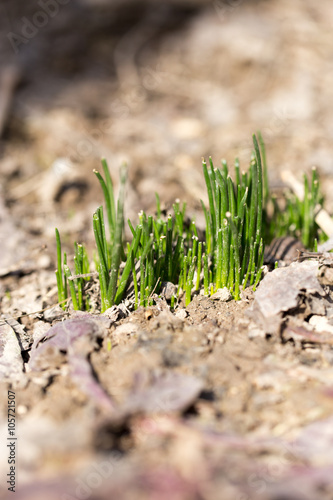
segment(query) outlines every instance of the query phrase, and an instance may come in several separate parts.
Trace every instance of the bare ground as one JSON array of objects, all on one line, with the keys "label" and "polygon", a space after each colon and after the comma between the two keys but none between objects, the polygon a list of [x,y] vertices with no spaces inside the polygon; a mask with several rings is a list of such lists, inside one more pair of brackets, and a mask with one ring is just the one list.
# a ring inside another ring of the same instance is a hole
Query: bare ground
[{"label": "bare ground", "polygon": [[[174,2],[168,4],[125,2],[123,7],[101,1],[97,7],[89,1],[68,3],[15,54],[8,41],[8,32],[22,33],[22,15],[31,20],[40,7],[3,3],[1,35],[8,47],[1,52],[1,94],[9,105],[2,125],[0,214],[1,248],[0,272],[1,324],[1,445],[1,498],[13,498],[7,487],[7,389],[16,391],[18,448],[17,499],[193,499],[328,500],[333,498],[332,414],[333,410],[333,362],[331,334],[331,285],[328,278],[318,299],[311,290],[297,293],[297,306],[271,319],[262,319],[251,290],[238,302],[223,302],[197,296],[188,307],[171,314],[164,302],[146,310],[140,309],[126,317],[116,309],[108,317],[64,315],[58,309],[32,314],[56,303],[54,226],[59,228],[69,254],[74,240],[85,241],[92,250],[91,213],[101,202],[101,194],[92,173],[103,154],[108,158],[116,184],[119,162],[127,160],[131,169],[126,210],[132,220],[141,208],[153,213],[156,190],[167,209],[177,197],[188,202],[188,210],[204,228],[199,199],[205,197],[199,158],[211,154],[217,163],[222,156],[231,161],[238,154],[245,169],[249,158],[251,132],[261,129],[267,144],[271,185],[281,186],[280,171],[288,170],[299,176],[314,164],[319,167],[328,210],[332,208],[332,55],[331,32],[333,9],[328,0],[318,3],[313,1]],[[10,364],[3,357],[14,330],[21,343],[19,353],[9,346]],[[324,333],[316,333],[310,317],[325,319]],[[58,329],[52,338],[44,340],[52,325]],[[8,77],[14,66],[17,83]],[[79,338],[71,339],[76,327]]]}]

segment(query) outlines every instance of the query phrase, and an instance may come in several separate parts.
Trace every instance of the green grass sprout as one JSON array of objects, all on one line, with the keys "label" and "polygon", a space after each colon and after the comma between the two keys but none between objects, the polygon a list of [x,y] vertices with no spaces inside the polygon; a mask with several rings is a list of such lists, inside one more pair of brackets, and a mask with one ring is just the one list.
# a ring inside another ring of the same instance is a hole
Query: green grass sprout
[{"label": "green grass sprout", "polygon": [[297,196],[293,191],[287,188],[279,199],[275,194],[269,193],[264,200],[263,214],[264,234],[265,243],[270,243],[273,238],[289,235],[299,239],[308,250],[315,250],[315,240],[321,243],[327,240],[328,236],[316,223],[316,215],[323,206],[324,198],[320,188],[319,176],[316,168],[313,166],[310,179],[303,173],[303,187],[304,197]]},{"label": "green grass sprout", "polygon": [[[56,276],[58,292],[58,301],[61,302],[65,301],[67,298],[67,282],[64,271],[62,263],[62,258],[61,241],[59,232],[57,228],[55,230],[56,239],[57,255],[57,268],[55,272]],[[64,310],[66,305],[63,305]]]}]

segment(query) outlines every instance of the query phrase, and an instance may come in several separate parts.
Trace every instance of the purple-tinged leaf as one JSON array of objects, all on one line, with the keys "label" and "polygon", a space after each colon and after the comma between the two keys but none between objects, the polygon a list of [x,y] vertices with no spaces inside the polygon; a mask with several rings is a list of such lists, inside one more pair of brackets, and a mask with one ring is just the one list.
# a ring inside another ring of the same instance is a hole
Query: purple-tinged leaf
[{"label": "purple-tinged leaf", "polygon": [[[85,338],[89,339],[91,346],[91,351],[95,348],[97,338],[103,338],[105,334],[105,328],[110,322],[105,318],[99,321],[88,314],[83,314],[75,318],[60,322],[50,328],[46,334],[41,338],[36,339],[32,347],[29,365],[32,370],[41,370],[47,368],[46,358],[50,359],[50,355],[58,357],[61,352],[67,353],[69,349],[75,349],[75,343],[80,339]],[[40,340],[44,340],[43,344]]]}]

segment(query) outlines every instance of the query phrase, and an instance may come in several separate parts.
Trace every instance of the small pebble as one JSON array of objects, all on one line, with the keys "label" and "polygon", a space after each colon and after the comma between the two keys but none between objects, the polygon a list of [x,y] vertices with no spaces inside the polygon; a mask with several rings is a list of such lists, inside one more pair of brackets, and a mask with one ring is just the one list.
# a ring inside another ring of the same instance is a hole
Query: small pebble
[{"label": "small pebble", "polygon": [[59,305],[57,305],[49,309],[46,309],[43,314],[45,321],[52,323],[53,321],[62,319],[66,313],[65,312]]},{"label": "small pebble", "polygon": [[186,310],[184,309],[179,309],[175,312],[175,316],[179,319],[184,320],[187,316],[188,314]]},{"label": "small pebble", "polygon": [[213,300],[218,300],[222,302],[227,302],[232,299],[232,296],[228,288],[224,287],[225,288],[218,289],[210,298]]}]

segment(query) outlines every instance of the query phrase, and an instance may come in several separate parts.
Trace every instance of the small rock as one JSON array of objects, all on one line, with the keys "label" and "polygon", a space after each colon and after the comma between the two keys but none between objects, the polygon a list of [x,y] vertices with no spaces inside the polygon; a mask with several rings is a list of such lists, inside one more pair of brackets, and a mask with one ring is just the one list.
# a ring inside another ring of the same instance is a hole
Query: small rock
[{"label": "small rock", "polygon": [[228,288],[224,287],[225,288],[218,289],[210,298],[213,300],[218,300],[222,302],[227,302],[232,299],[232,296]]},{"label": "small rock", "polygon": [[51,323],[56,320],[61,320],[65,315],[66,314],[64,310],[58,305],[57,305],[53,307],[45,310],[43,314],[44,318],[44,320],[50,323]]},{"label": "small rock", "polygon": [[160,295],[164,297],[167,300],[171,300],[172,296],[175,296],[177,291],[177,286],[175,285],[171,282],[162,282],[161,287]]},{"label": "small rock", "polygon": [[179,309],[175,312],[175,316],[179,319],[183,320],[188,316],[188,312],[184,309]]},{"label": "small rock", "polygon": [[253,323],[249,327],[248,333],[248,337],[249,339],[253,339],[257,337],[265,338],[266,337],[266,333],[264,329],[261,328]]},{"label": "small rock", "polygon": [[333,326],[329,324],[329,323],[326,317],[316,315],[312,315],[309,321],[309,324],[314,327],[314,330],[318,332],[327,332],[333,334]]}]

